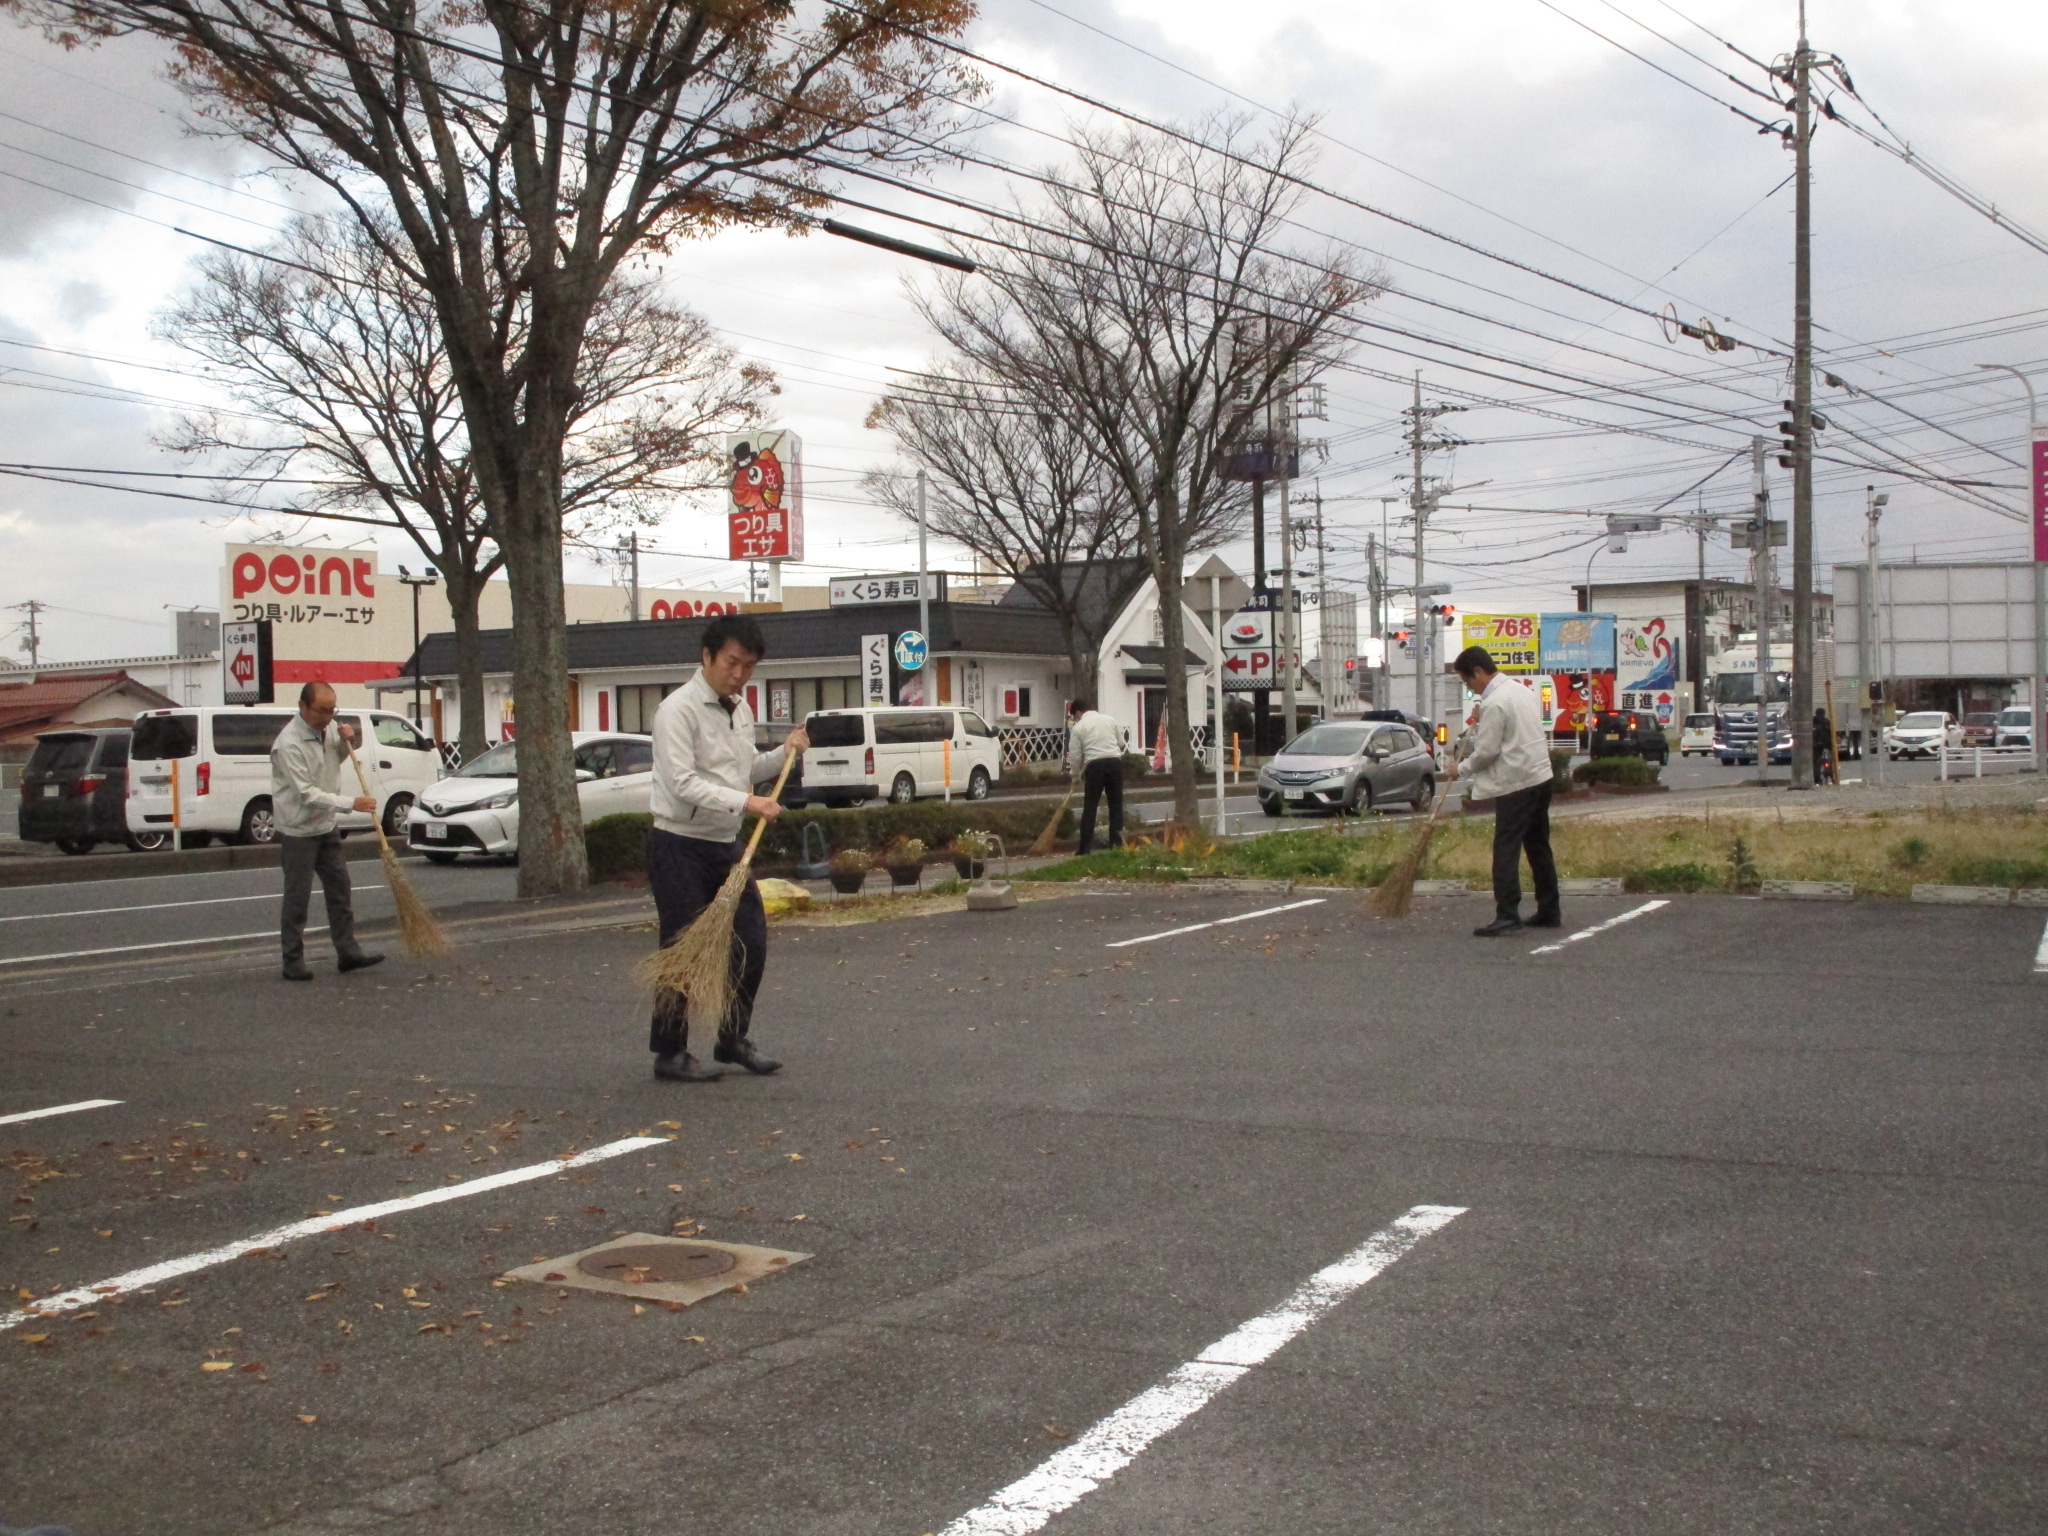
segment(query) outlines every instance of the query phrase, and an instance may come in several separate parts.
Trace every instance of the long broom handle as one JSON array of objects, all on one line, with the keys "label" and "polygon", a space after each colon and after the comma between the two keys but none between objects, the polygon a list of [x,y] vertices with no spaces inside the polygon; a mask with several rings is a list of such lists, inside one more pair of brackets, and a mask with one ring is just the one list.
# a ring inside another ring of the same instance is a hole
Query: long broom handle
[{"label": "long broom handle", "polygon": [[[362,797],[374,799],[369,787],[360,762],[353,747],[343,737],[345,749],[358,781]],[[373,820],[373,829],[382,848],[387,852],[392,851],[383,827],[381,815],[373,809],[371,813]]]},{"label": "long broom handle", "polygon": [[[764,815],[757,818],[743,857],[739,862],[742,867],[750,864],[770,818]],[[767,798],[778,799],[799,754],[785,749],[785,761]]]}]

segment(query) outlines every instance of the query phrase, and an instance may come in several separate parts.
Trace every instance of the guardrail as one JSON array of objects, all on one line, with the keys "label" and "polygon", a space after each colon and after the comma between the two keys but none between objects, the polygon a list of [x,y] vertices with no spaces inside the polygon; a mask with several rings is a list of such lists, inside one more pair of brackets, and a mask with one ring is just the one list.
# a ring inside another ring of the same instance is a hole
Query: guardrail
[{"label": "guardrail", "polygon": [[2010,764],[2029,769],[2033,766],[2033,751],[2031,747],[1997,747],[1967,746],[1959,748],[1945,748],[1937,754],[1940,780],[1946,781],[1951,777],[1949,767],[1951,763],[1970,766],[1970,777],[1983,778],[1985,765],[1988,761],[1994,768],[2001,764]]}]

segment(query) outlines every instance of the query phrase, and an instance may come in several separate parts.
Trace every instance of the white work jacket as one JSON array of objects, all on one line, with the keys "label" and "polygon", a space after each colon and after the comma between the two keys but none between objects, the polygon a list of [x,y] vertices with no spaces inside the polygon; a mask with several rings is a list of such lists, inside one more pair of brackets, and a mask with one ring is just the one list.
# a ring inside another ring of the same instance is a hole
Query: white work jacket
[{"label": "white work jacket", "polygon": [[754,719],[743,697],[725,701],[709,686],[701,670],[687,684],[666,696],[657,712],[653,730],[654,758],[650,807],[657,829],[702,840],[728,843],[740,836],[747,799],[756,783],[775,778],[788,751],[784,746],[758,753],[754,745]]}]

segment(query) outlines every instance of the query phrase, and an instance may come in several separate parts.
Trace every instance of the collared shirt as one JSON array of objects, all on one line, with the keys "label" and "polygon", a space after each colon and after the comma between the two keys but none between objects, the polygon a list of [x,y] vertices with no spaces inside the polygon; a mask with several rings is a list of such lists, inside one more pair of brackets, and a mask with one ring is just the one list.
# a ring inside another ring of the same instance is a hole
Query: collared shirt
[{"label": "collared shirt", "polygon": [[736,840],[744,820],[746,801],[756,783],[773,779],[785,760],[785,746],[759,753],[754,748],[753,717],[743,699],[724,700],[710,687],[701,670],[686,685],[668,694],[658,709],[653,727],[654,759],[650,807],[656,828],[675,834],[715,842]]},{"label": "collared shirt", "polygon": [[271,751],[271,795],[275,830],[284,836],[319,837],[336,830],[338,812],[353,811],[355,796],[338,792],[339,767],[348,754],[337,724],[330,722],[324,733],[315,731],[302,715],[296,713],[274,741]]},{"label": "collared shirt", "polygon": [[1083,764],[1107,758],[1120,758],[1122,754],[1122,739],[1120,730],[1110,717],[1098,710],[1088,710],[1071,723],[1067,762]]},{"label": "collared shirt", "polygon": [[1498,672],[1480,697],[1472,747],[1463,769],[1469,798],[1490,799],[1546,783],[1552,778],[1548,743],[1535,691]]}]

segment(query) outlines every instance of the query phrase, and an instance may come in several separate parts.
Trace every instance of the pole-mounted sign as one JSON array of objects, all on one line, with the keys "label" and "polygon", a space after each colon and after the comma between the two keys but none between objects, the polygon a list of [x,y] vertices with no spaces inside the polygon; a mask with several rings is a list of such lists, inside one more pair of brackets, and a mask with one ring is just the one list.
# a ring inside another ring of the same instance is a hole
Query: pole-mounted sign
[{"label": "pole-mounted sign", "polygon": [[729,558],[736,561],[804,559],[804,542],[800,440],[784,428],[727,435],[725,447],[730,472]]},{"label": "pole-mounted sign", "polygon": [[229,705],[269,704],[274,700],[274,679],[271,621],[263,620],[225,622],[221,626],[223,677],[223,702]]},{"label": "pole-mounted sign", "polygon": [[915,630],[903,632],[897,636],[894,647],[894,655],[898,667],[907,672],[916,672],[925,666],[928,654],[928,643],[925,635]]}]

